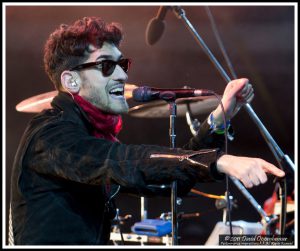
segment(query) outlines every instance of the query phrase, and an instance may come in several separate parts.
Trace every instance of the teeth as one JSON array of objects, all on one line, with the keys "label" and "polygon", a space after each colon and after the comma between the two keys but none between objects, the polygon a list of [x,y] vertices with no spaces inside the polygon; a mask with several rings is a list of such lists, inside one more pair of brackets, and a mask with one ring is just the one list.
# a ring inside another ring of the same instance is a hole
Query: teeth
[{"label": "teeth", "polygon": [[114,92],[122,92],[123,90],[123,88],[117,88],[112,91]]},{"label": "teeth", "polygon": [[111,90],[110,91],[109,93],[112,94],[119,95],[123,95],[124,91],[124,87],[117,87]]}]

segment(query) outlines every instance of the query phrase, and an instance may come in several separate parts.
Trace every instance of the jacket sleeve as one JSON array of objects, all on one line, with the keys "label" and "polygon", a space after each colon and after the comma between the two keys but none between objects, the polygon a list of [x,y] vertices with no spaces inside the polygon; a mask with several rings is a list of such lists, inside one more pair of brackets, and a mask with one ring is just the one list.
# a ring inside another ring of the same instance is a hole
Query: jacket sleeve
[{"label": "jacket sleeve", "polygon": [[224,135],[216,134],[217,133],[212,133],[210,129],[210,125],[207,122],[207,118],[201,125],[200,129],[197,135],[191,138],[188,143],[183,146],[183,149],[197,150],[201,149],[210,148],[218,148],[219,150],[223,150],[225,140]]},{"label": "jacket sleeve", "polygon": [[146,185],[153,184],[169,183],[177,179],[179,186],[184,187],[184,193],[189,191],[197,181],[205,182],[214,181],[213,171],[209,168],[215,162],[218,156],[218,151],[201,154],[201,151],[196,151],[200,154],[193,155],[193,159],[202,164],[198,165],[184,158],[150,158],[151,154],[163,153],[178,156],[185,156],[196,153],[190,150],[174,149],[151,145],[127,145],[93,137],[75,123],[67,121],[59,121],[61,122],[52,123],[43,128],[34,136],[24,160],[28,167],[41,174],[92,185],[103,184],[109,180],[129,189],[134,189],[141,192],[148,189]]}]

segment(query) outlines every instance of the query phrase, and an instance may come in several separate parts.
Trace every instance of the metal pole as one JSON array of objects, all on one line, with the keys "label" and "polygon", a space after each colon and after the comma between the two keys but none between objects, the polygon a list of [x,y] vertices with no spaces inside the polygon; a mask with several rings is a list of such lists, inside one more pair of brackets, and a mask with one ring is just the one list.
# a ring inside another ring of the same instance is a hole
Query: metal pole
[{"label": "metal pole", "polygon": [[[172,245],[178,245],[178,233],[177,212],[177,181],[173,181],[171,185],[171,202],[172,222]],[[175,120],[177,112],[176,108],[176,104],[175,101],[171,101],[170,103],[169,101],[170,119],[170,127],[169,131],[170,141],[170,147],[174,150],[176,146],[175,142],[176,137],[175,126]]]},{"label": "metal pole", "polygon": [[143,197],[141,197],[141,221],[142,221],[148,218],[147,210],[148,208],[148,203],[147,198]]}]

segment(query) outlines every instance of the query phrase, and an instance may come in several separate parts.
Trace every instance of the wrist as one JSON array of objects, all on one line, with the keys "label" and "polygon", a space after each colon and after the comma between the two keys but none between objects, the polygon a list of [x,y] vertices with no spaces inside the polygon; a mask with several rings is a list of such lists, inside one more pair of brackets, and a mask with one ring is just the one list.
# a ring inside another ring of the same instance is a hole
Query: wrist
[{"label": "wrist", "polygon": [[210,130],[215,133],[218,134],[224,134],[226,129],[227,130],[228,130],[230,126],[230,120],[227,120],[225,125],[224,126],[224,121],[220,122],[220,120],[216,118],[213,112],[209,115],[209,116],[207,121],[210,127]]},{"label": "wrist", "polygon": [[212,111],[210,115],[208,116],[212,116],[214,121],[217,126],[221,126],[224,122],[223,115],[221,114],[223,114],[221,109],[217,108],[216,110]]},{"label": "wrist", "polygon": [[223,174],[227,172],[225,172],[226,166],[227,161],[228,163],[228,155],[226,154],[221,155],[217,160],[216,163],[216,169],[219,173],[223,173]]}]

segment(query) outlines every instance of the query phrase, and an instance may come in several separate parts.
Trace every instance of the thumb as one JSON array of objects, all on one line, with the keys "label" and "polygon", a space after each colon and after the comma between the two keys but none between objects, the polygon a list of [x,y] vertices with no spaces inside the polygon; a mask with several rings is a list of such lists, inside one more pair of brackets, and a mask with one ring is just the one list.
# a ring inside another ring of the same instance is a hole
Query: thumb
[{"label": "thumb", "polygon": [[240,78],[242,79],[237,79],[230,82],[228,84],[225,91],[229,98],[230,98],[236,95],[237,93],[242,92],[243,88],[245,87],[248,82],[248,79],[244,78]]},{"label": "thumb", "polygon": [[233,91],[236,93],[242,92],[243,88],[246,86],[249,81],[249,80],[245,78],[241,78],[241,79],[236,80],[236,82],[233,86]]}]

